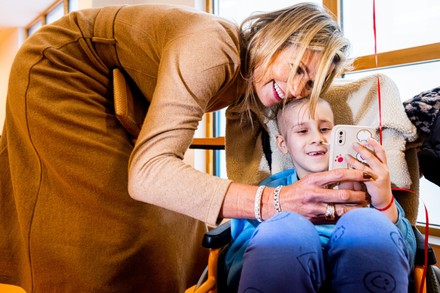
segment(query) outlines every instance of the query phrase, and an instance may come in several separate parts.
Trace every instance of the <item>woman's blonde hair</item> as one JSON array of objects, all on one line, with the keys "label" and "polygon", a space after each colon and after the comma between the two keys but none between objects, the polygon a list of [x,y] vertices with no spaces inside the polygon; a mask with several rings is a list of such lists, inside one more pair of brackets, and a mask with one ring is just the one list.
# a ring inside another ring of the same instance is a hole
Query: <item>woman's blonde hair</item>
[{"label": "woman's blonde hair", "polygon": [[[252,15],[245,19],[240,27],[241,57],[242,61],[241,74],[245,81],[245,90],[244,95],[240,101],[242,112],[251,115],[251,108],[256,109],[268,117],[273,119],[273,111],[267,111],[258,98],[253,85],[255,68],[260,65],[265,72],[282,49],[292,46],[297,47],[296,54],[287,62],[292,63],[292,70],[288,80],[290,85],[298,69],[299,64],[305,51],[309,49],[318,51],[322,53],[322,58],[318,68],[311,95],[310,113],[313,115],[318,97],[327,90],[334,78],[342,73],[349,65],[348,57],[349,42],[344,36],[338,24],[324,8],[316,4],[310,3],[301,3],[276,11]],[[333,64],[334,68],[328,76],[326,76]]]}]

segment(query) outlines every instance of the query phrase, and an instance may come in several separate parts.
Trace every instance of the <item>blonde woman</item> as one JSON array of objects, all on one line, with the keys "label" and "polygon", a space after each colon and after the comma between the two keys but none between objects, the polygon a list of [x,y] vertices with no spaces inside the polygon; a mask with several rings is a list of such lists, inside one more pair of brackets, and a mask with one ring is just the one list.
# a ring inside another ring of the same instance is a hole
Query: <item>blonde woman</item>
[{"label": "blonde woman", "polygon": [[[345,66],[348,44],[340,29],[325,10],[312,4],[301,4],[250,18],[241,29],[221,18],[184,7],[160,5],[134,5],[105,7],[74,12],[43,28],[28,38],[19,51],[12,67],[7,99],[5,124],[0,142],[0,245],[0,282],[15,284],[30,292],[181,292],[196,280],[206,263],[206,253],[199,247],[206,223],[215,224],[224,217],[267,219],[276,212],[273,207],[273,189],[267,188],[261,196],[261,210],[255,208],[256,183],[269,174],[259,171],[258,164],[262,159],[261,134],[270,108],[288,99],[299,99],[311,94],[313,102]],[[284,209],[299,212],[311,220],[322,219],[328,202],[352,203],[362,206],[365,200],[365,192],[334,191],[321,188],[330,183],[343,180],[369,181],[369,174],[354,170],[343,170],[310,177],[284,189],[281,199]],[[227,154],[231,178],[226,180],[200,173],[182,161],[204,113],[231,106],[228,113]],[[123,74],[131,87],[141,93],[131,100],[145,114],[140,118],[130,111],[127,117],[116,114],[115,107],[121,100],[113,98],[112,80],[115,67]],[[253,177],[238,176],[236,170],[249,170]],[[338,214],[345,212],[342,208],[336,208]]]}]

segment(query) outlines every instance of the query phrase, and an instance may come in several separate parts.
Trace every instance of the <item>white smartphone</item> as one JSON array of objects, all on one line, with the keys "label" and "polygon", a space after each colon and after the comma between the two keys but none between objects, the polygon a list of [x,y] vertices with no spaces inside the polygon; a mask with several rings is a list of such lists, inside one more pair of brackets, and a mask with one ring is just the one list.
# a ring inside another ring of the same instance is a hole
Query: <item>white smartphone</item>
[{"label": "white smartphone", "polygon": [[329,168],[330,170],[338,168],[350,168],[350,167],[346,160],[346,155],[350,154],[354,157],[360,161],[365,163],[365,160],[357,153],[353,150],[352,145],[356,142],[365,145],[369,137],[376,138],[376,132],[374,128],[366,126],[350,125],[344,125],[335,125],[332,131],[330,145]]}]

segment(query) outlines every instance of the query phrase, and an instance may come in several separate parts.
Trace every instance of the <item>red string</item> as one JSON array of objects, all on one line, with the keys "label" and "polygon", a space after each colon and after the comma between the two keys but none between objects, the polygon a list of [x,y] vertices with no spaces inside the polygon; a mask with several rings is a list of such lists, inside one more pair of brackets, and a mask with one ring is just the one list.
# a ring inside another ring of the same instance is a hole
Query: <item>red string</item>
[{"label": "red string", "polygon": [[[380,143],[382,146],[382,113],[381,96],[380,79],[378,74],[377,74],[378,94],[378,98],[379,118],[379,127]],[[373,0],[373,21],[374,41],[374,50],[375,60],[376,70],[378,67],[378,63],[377,44],[376,23],[376,17],[375,0]]]},{"label": "red string", "polygon": [[373,207],[375,208],[375,209],[382,212],[387,210],[391,207],[394,202],[394,197],[393,195],[389,203],[386,207],[382,208]]},{"label": "red string", "polygon": [[419,292],[422,293],[425,286],[426,281],[426,277],[428,265],[428,255],[429,235],[429,222],[428,211],[425,204],[424,203],[425,217],[426,221],[425,226],[425,230],[424,249],[424,267],[421,281],[421,285],[419,289]]}]

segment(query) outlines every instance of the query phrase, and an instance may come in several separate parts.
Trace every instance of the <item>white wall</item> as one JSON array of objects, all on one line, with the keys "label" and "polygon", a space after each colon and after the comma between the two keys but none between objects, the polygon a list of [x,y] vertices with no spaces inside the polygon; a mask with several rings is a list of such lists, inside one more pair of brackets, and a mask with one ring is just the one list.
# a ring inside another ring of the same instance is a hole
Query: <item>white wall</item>
[{"label": "white wall", "polygon": [[23,29],[15,28],[5,29],[0,31],[0,133],[3,128],[5,115],[5,107],[9,77],[9,73],[15,56],[22,41],[23,37]]}]

